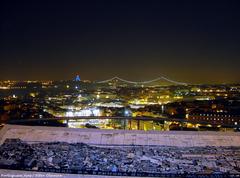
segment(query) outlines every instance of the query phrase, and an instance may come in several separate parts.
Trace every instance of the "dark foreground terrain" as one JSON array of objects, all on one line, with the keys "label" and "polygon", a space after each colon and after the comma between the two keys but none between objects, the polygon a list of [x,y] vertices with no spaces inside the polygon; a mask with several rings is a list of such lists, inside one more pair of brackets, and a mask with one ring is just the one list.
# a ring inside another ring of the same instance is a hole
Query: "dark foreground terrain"
[{"label": "dark foreground terrain", "polygon": [[183,175],[190,174],[208,174],[223,175],[240,174],[240,147],[180,147],[158,146],[119,146],[99,145],[95,146],[82,143],[51,142],[45,143],[41,142],[27,143],[17,139],[7,139],[0,147],[0,168],[22,170],[29,170],[49,172],[88,174],[118,175],[149,176],[157,176],[163,174]]}]

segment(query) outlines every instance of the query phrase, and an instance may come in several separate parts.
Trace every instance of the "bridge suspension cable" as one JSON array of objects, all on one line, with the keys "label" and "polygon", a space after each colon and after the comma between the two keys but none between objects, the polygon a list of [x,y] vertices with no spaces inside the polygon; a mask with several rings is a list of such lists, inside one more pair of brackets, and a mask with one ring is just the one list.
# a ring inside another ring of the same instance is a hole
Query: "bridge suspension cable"
[{"label": "bridge suspension cable", "polygon": [[113,77],[109,79],[101,81],[95,82],[98,83],[106,83],[116,80],[116,81],[120,81],[131,84],[147,84],[162,80],[168,81],[168,82],[180,85],[187,85],[187,83],[179,82],[169,79],[165,77],[159,77],[152,80],[142,81],[136,82],[138,81],[132,81],[123,79],[117,76],[116,76],[114,77]]}]

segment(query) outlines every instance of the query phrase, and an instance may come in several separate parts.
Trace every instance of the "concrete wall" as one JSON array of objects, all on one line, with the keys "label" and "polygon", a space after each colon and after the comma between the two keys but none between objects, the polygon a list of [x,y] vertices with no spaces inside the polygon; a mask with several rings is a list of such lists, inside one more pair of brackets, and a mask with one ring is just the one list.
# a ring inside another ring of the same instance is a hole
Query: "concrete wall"
[{"label": "concrete wall", "polygon": [[177,146],[185,147],[200,146],[240,146],[240,133],[230,132],[203,132],[181,131],[167,131],[163,132],[157,131],[140,131],[118,130],[109,130],[87,129],[78,129],[55,127],[26,126],[9,125],[5,125],[0,132],[0,143],[2,144],[6,138],[19,138],[25,141],[32,142],[38,141],[43,142],[48,142],[59,141],[72,143],[77,142],[81,142],[90,144],[115,145],[154,145]]}]

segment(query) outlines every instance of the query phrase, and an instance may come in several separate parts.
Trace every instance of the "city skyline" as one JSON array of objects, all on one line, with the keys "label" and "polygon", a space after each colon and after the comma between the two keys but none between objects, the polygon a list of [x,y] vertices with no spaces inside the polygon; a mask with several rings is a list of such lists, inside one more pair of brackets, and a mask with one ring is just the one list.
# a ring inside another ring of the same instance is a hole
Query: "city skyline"
[{"label": "city skyline", "polygon": [[[39,80],[35,79],[11,80],[10,79],[4,80],[0,80],[0,82],[8,83],[9,82],[19,83],[24,82],[30,83],[43,82],[83,82],[101,84],[106,84],[114,82],[115,83],[123,83],[133,85],[137,85],[137,86],[141,85],[146,86],[144,85],[155,84],[153,83],[157,84],[152,86],[156,86],[177,85],[186,85],[184,86],[191,85],[230,85],[239,84],[239,82],[218,83],[218,82],[213,83],[209,82],[201,83],[188,83],[180,81],[175,80],[164,76],[157,77],[145,80],[130,80],[127,78],[123,78],[116,76],[111,77],[109,78],[105,78],[97,80],[82,79],[79,75],[76,75],[69,79],[52,79],[54,80],[46,79],[41,79]],[[168,84],[165,83],[167,82]]]},{"label": "city skyline", "polygon": [[185,0],[77,0],[36,1],[28,0],[0,0],[0,177],[27,176],[70,177],[148,177],[240,177],[240,41],[240,0],[203,0],[199,1]]},{"label": "city skyline", "polygon": [[1,67],[0,74],[0,80],[70,80],[78,73],[82,80],[100,81],[115,76],[134,81],[144,81],[163,76],[177,81],[194,84],[207,83],[240,83],[240,78],[238,69],[240,65],[240,58],[239,48],[240,44],[239,1],[217,1],[205,2],[175,1],[161,2],[151,1],[111,2],[107,1],[101,2],[94,1],[88,2],[73,2],[65,3],[65,1],[52,2],[10,1],[12,2],[1,2],[1,22],[0,63]]}]

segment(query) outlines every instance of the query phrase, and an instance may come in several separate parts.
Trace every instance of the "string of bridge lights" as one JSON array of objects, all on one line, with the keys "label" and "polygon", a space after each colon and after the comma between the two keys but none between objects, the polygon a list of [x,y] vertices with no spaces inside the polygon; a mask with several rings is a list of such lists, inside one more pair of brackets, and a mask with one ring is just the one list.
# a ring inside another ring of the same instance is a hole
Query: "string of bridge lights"
[{"label": "string of bridge lights", "polygon": [[95,82],[98,83],[107,83],[113,81],[119,81],[131,84],[147,84],[163,80],[179,85],[187,85],[187,83],[180,82],[169,79],[165,77],[159,77],[152,80],[142,81],[132,81],[123,79],[117,76],[113,77],[109,79],[101,81]]}]

